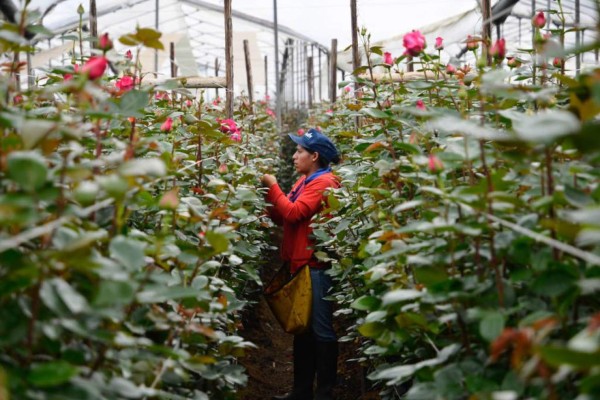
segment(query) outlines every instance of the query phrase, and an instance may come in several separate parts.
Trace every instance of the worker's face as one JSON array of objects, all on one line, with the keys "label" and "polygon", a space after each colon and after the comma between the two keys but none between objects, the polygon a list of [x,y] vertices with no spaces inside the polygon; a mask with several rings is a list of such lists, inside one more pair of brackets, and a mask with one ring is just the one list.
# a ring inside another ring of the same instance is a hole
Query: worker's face
[{"label": "worker's face", "polygon": [[311,153],[300,145],[298,145],[295,152],[293,156],[293,162],[297,172],[301,174],[306,174],[314,171],[317,164],[318,157],[318,153]]}]

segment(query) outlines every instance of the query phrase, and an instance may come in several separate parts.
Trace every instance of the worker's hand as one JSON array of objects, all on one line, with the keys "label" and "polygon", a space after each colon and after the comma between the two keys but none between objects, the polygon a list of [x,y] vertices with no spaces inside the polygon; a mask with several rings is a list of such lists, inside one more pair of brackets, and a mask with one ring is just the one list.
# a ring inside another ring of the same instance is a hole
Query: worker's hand
[{"label": "worker's hand", "polygon": [[261,177],[261,181],[264,186],[270,188],[275,184],[277,184],[277,180],[274,176],[269,174],[266,174]]}]

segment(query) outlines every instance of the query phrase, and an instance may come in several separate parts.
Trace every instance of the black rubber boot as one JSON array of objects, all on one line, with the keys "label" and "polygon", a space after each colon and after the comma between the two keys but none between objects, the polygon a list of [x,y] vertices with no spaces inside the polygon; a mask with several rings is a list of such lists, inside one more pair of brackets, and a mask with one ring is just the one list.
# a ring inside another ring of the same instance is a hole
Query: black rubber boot
[{"label": "black rubber boot", "polygon": [[293,358],[294,380],[292,392],[287,394],[273,397],[273,400],[313,400],[313,384],[315,375],[316,367],[315,353],[316,349],[316,342],[311,332],[306,333],[294,336],[293,351]]},{"label": "black rubber boot", "polygon": [[338,342],[317,342],[316,346],[317,352],[316,364],[317,366],[317,384],[315,400],[334,400],[333,391],[336,384],[337,376]]}]

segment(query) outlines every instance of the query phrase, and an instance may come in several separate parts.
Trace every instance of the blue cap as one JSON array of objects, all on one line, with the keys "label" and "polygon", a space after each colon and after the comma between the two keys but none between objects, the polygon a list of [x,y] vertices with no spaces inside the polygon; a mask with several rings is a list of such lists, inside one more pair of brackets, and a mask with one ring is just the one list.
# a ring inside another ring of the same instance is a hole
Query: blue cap
[{"label": "blue cap", "polygon": [[313,152],[318,152],[320,157],[323,157],[326,161],[335,163],[339,162],[339,154],[335,146],[330,139],[317,130],[312,128],[301,136],[290,134],[287,135],[297,144]]}]

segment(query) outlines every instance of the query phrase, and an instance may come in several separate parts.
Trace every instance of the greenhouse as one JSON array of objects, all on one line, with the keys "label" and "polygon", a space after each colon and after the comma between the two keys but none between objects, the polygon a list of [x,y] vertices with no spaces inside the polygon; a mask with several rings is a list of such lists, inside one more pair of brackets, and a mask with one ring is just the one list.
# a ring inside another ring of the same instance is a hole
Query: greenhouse
[{"label": "greenhouse", "polygon": [[0,0],[0,372],[0,400],[225,399],[352,400],[357,399],[590,400],[600,398],[600,3],[595,0],[339,0],[294,2],[290,0]]}]

